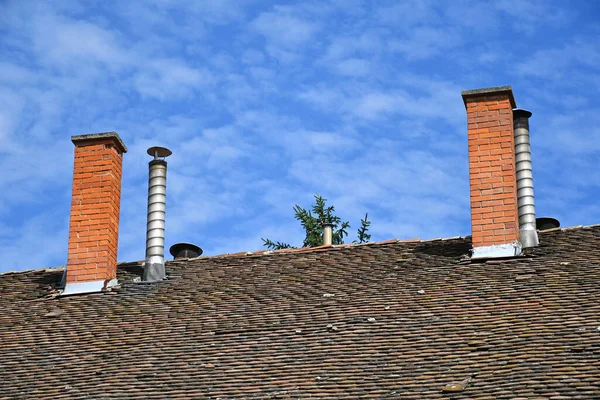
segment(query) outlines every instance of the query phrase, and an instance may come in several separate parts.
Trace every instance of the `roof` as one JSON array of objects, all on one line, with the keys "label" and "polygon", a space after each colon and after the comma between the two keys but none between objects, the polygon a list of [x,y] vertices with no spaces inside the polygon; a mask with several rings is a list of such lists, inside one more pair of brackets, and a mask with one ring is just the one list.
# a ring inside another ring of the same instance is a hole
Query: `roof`
[{"label": "roof", "polygon": [[195,258],[167,263],[168,280],[150,285],[133,282],[143,272],[138,264],[121,264],[118,271],[121,288],[110,292],[48,299],[48,287],[60,280],[61,272],[45,270],[6,274],[0,277],[0,365],[1,399],[42,398],[64,399],[81,398],[91,399],[266,398],[533,399],[600,398],[600,225],[540,232],[541,245],[519,258],[473,262],[465,257],[471,246],[469,238],[344,246],[308,251]]}]

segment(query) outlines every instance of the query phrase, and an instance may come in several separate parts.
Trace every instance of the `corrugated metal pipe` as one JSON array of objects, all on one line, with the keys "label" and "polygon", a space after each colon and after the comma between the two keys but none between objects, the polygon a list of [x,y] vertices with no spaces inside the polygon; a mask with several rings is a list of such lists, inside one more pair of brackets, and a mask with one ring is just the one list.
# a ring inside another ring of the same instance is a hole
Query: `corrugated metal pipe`
[{"label": "corrugated metal pipe", "polygon": [[523,109],[513,109],[515,148],[515,156],[517,187],[517,195],[519,222],[520,241],[523,248],[527,248],[534,247],[539,245],[539,241],[536,228],[536,222],[533,185],[531,154],[529,128],[529,119],[533,113]]},{"label": "corrugated metal pipe", "polygon": [[155,158],[149,164],[148,202],[147,217],[146,246],[146,253],[143,278],[143,281],[151,282],[163,280],[166,276],[164,261],[165,225],[166,197],[166,184],[167,162],[163,159],[172,154],[170,150],[162,147],[151,147],[147,153]]},{"label": "corrugated metal pipe", "polygon": [[328,245],[332,245],[333,231],[333,225],[329,223],[324,223],[323,226],[323,244],[327,246]]}]

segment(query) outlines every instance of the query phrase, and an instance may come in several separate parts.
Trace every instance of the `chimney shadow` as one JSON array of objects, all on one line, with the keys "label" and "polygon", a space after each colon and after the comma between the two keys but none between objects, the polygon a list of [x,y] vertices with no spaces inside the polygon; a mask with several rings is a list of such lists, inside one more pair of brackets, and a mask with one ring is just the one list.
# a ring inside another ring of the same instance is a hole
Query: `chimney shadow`
[{"label": "chimney shadow", "polygon": [[460,258],[464,256],[468,256],[471,248],[471,241],[467,239],[457,239],[453,240],[442,240],[427,242],[423,242],[417,245],[415,249],[415,253],[420,254],[424,254],[432,256],[449,258],[453,259]]},{"label": "chimney shadow", "polygon": [[60,285],[63,274],[63,270],[58,270],[60,271],[47,272],[40,274],[35,275],[31,278],[31,282],[35,284],[45,288],[50,287],[56,287]]}]

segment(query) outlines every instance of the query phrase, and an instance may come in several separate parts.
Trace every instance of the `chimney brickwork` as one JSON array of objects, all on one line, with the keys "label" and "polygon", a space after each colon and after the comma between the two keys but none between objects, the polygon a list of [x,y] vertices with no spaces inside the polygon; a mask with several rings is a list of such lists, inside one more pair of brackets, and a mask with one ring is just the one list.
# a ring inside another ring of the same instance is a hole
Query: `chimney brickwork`
[{"label": "chimney brickwork", "polygon": [[116,275],[122,168],[122,158],[127,149],[116,132],[73,136],[72,141],[75,146],[75,155],[70,222],[66,284],[112,280]]},{"label": "chimney brickwork", "polygon": [[519,241],[519,225],[517,201],[517,191],[515,169],[515,147],[513,129],[513,110],[516,106],[511,86],[463,91],[462,96],[466,107],[468,128],[468,149],[470,180],[470,201],[471,209],[472,241],[475,255],[476,249],[491,246],[508,246]]}]

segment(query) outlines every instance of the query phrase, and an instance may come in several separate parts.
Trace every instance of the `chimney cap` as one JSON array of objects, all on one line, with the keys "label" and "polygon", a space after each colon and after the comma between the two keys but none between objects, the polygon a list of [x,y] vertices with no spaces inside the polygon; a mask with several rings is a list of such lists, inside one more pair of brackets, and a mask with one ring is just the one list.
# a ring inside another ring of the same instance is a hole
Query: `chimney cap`
[{"label": "chimney cap", "polygon": [[155,161],[157,159],[165,158],[171,155],[172,151],[167,148],[158,146],[152,146],[154,147],[150,147],[147,151],[147,154],[154,157]]},{"label": "chimney cap", "polygon": [[550,229],[559,228],[560,224],[559,220],[551,217],[540,217],[536,218],[536,228],[539,230],[546,230]]},{"label": "chimney cap", "polygon": [[182,258],[192,258],[199,257],[204,251],[198,246],[191,243],[184,242],[180,242],[175,244],[170,247],[170,253],[175,259]]},{"label": "chimney cap", "polygon": [[520,108],[514,108],[513,110],[513,114],[514,118],[529,118],[532,116],[532,112],[531,112],[528,110]]},{"label": "chimney cap", "polygon": [[516,102],[512,90],[512,86],[506,85],[508,86],[501,86],[475,89],[462,91],[461,94],[465,103],[467,98],[477,97],[491,95],[495,95],[504,94],[508,95],[509,100],[512,108],[516,108]]},{"label": "chimney cap", "polygon": [[123,153],[126,153],[128,150],[126,146],[120,137],[117,132],[111,131],[113,132],[108,132],[85,134],[75,135],[71,137],[71,141],[76,145],[86,142],[90,142],[99,140],[104,139],[113,139],[118,145]]}]

